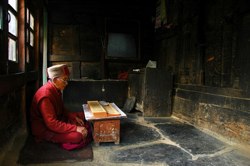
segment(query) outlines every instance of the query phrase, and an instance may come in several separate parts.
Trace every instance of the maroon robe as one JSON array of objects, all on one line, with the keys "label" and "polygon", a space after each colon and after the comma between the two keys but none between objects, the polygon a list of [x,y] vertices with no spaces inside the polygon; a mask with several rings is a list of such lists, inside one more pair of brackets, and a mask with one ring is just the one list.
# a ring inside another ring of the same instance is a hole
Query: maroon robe
[{"label": "maroon robe", "polygon": [[[54,142],[59,143],[82,143],[83,139],[81,133],[76,132],[77,127],[75,121],[75,115],[79,115],[84,118],[83,112],[69,114],[64,107],[61,91],[56,88],[51,81],[49,81],[39,89],[34,96],[31,107],[30,117],[31,119],[31,127],[33,135],[39,140],[45,140]],[[85,127],[89,130],[88,135],[91,135],[90,127],[87,123]]]}]

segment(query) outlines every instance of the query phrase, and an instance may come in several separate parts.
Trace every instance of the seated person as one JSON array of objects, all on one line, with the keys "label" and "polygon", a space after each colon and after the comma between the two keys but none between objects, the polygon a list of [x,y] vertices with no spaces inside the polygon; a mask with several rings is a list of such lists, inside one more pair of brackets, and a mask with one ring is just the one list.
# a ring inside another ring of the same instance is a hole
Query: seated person
[{"label": "seated person", "polygon": [[30,115],[32,133],[35,137],[38,142],[43,140],[48,141],[55,143],[59,143],[64,149],[69,150],[78,149],[84,147],[92,141],[92,136],[90,124],[86,121],[83,112],[68,112],[64,106],[62,98],[62,92],[68,83],[69,75],[70,74],[68,68],[65,64],[61,64],[52,66],[47,69],[49,80],[48,82],[38,89],[33,98]]}]

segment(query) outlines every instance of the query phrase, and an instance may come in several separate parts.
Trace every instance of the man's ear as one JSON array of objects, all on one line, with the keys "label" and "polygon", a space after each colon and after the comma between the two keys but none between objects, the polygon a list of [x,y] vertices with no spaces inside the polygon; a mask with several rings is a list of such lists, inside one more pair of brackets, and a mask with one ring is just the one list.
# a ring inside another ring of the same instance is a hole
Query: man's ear
[{"label": "man's ear", "polygon": [[57,88],[59,88],[60,85],[59,82],[58,78],[53,78],[52,81]]},{"label": "man's ear", "polygon": [[56,77],[52,79],[52,82],[56,84],[58,84],[58,78]]},{"label": "man's ear", "polygon": [[52,78],[51,81],[54,82],[56,81],[56,77],[54,78]]}]

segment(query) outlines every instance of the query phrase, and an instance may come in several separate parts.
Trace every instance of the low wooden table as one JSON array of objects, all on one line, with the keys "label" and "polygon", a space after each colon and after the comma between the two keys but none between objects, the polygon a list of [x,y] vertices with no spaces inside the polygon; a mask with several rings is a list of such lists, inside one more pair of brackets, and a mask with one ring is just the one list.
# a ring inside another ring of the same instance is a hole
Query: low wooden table
[{"label": "low wooden table", "polygon": [[88,104],[83,104],[83,109],[85,116],[86,120],[92,122],[93,126],[93,138],[96,146],[97,145],[98,146],[100,142],[114,142],[115,144],[119,144],[120,142],[120,119],[125,118],[127,117],[125,113],[116,106],[116,104],[112,103],[110,103],[116,110],[120,112],[120,115],[118,116],[101,117],[97,117],[93,116],[92,112],[91,112],[89,107]]}]

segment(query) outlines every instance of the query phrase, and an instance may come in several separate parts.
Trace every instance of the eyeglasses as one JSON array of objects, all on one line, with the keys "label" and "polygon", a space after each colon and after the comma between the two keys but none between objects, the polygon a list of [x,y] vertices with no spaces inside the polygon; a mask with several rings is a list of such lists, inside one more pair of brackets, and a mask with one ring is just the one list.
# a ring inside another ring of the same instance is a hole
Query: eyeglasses
[{"label": "eyeglasses", "polygon": [[68,84],[69,79],[66,80],[61,78],[57,78],[63,82],[63,83]]}]

